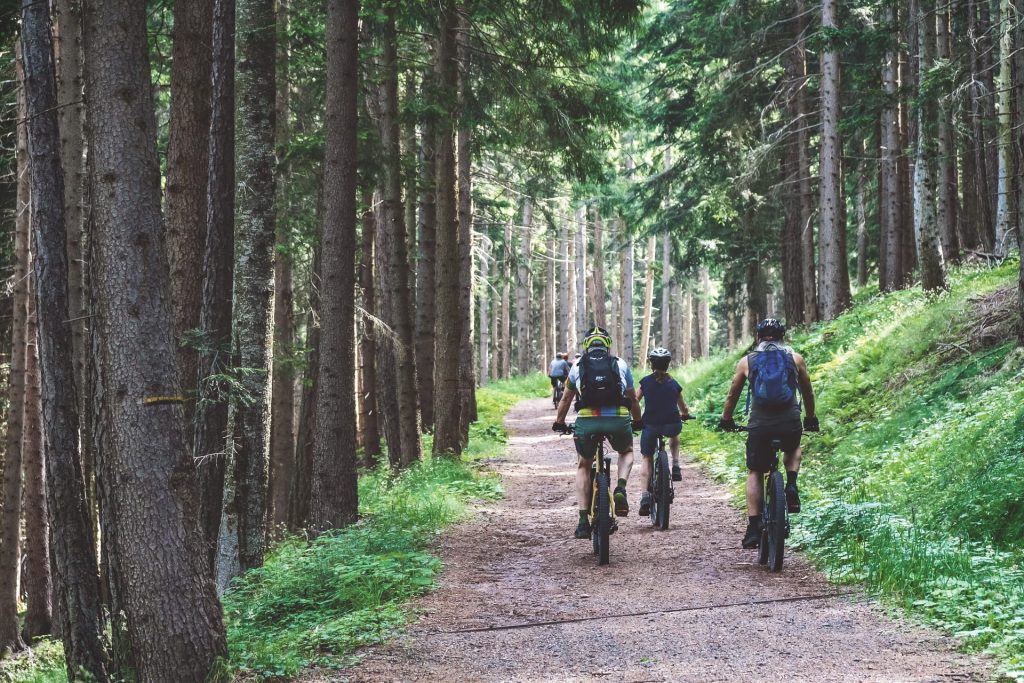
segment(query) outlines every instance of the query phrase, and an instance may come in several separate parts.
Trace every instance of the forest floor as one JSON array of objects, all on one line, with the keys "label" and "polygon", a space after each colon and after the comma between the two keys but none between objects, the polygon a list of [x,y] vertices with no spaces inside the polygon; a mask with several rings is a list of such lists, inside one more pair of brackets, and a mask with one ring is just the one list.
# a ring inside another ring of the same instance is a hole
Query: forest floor
[{"label": "forest floor", "polygon": [[445,566],[437,590],[413,604],[420,616],[405,634],[390,643],[366,650],[359,664],[343,672],[310,672],[299,680],[309,683],[324,681],[742,681],[783,679],[794,681],[985,681],[992,676],[990,663],[983,657],[961,654],[954,640],[890,615],[856,587],[832,585],[799,554],[789,555],[783,572],[772,575],[756,562],[755,552],[738,547],[746,518],[730,504],[727,491],[709,480],[694,464],[686,464],[672,510],[672,529],[661,533],[636,515],[641,490],[638,461],[630,479],[630,515],[612,537],[610,566],[598,567],[589,542],[571,538],[576,519],[572,482],[575,460],[572,442],[549,431],[554,413],[548,400],[534,399],[520,402],[505,418],[511,437],[506,457],[493,462],[507,489],[505,499],[442,535],[439,550]]}]

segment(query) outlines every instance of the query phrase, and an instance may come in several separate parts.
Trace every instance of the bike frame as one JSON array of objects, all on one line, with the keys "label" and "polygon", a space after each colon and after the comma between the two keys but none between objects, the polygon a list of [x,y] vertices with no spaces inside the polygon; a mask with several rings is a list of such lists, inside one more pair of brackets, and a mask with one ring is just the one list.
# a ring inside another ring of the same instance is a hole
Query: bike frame
[{"label": "bike frame", "polygon": [[598,474],[605,474],[609,476],[609,496],[610,510],[614,510],[614,501],[612,491],[610,476],[610,457],[606,456],[604,449],[605,438],[603,436],[598,445],[598,449],[591,466],[591,474],[590,478],[591,486],[590,520],[592,525],[596,524],[597,518],[597,498],[598,494],[597,481]]}]

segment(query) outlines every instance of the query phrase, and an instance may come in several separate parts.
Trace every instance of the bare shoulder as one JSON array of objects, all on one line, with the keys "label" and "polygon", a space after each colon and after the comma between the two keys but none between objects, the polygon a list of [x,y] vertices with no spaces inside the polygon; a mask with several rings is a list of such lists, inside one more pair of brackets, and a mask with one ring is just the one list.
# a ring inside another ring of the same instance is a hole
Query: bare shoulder
[{"label": "bare shoulder", "polygon": [[795,351],[793,351],[792,356],[795,364],[799,367],[806,368],[806,364],[804,359],[802,355]]},{"label": "bare shoulder", "polygon": [[736,373],[746,376],[748,373],[749,368],[748,363],[748,358],[745,354],[738,362],[736,366]]}]

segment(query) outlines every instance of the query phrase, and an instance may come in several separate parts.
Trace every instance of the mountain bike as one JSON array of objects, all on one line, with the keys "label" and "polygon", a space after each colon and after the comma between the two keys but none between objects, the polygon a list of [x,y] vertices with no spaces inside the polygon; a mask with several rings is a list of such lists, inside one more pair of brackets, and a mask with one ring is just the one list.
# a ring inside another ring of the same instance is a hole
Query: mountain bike
[{"label": "mountain bike", "polygon": [[[790,529],[784,479],[779,469],[779,454],[782,450],[781,439],[772,439],[771,446],[773,454],[771,464],[768,472],[763,473],[762,534],[759,547],[758,562],[763,565],[767,564],[769,572],[777,572],[782,570],[785,551],[785,539],[789,537]],[[749,432],[747,427],[739,426],[738,431]]]},{"label": "mountain bike", "polygon": [[564,379],[559,378],[553,391],[553,404],[555,408],[557,408],[564,394],[565,383]]},{"label": "mountain bike", "polygon": [[[651,506],[650,517],[653,525],[662,530],[669,530],[670,507],[674,499],[674,487],[672,483],[670,461],[665,445],[665,436],[659,434],[657,450],[652,459],[653,471],[651,485],[649,491],[651,495]],[[692,415],[683,420],[695,419]]]},{"label": "mountain bike", "polygon": [[[618,528],[612,516],[613,505],[612,492],[610,485],[610,457],[605,455],[604,437],[598,443],[598,449],[592,464],[590,476],[591,490],[591,499],[588,507],[593,549],[594,554],[598,556],[598,565],[605,565],[609,563],[610,549],[610,534]],[[575,423],[566,426],[566,434],[574,433]]]}]

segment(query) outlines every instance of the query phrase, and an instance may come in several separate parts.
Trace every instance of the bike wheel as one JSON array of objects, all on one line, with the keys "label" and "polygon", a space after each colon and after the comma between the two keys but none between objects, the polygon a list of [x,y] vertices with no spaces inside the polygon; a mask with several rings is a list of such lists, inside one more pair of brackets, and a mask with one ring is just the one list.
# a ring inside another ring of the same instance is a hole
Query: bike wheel
[{"label": "bike wheel", "polygon": [[768,553],[767,562],[769,571],[776,572],[781,571],[783,564],[787,517],[787,505],[782,474],[778,471],[774,471],[769,474],[767,489],[765,493],[769,521],[765,528],[768,542]]},{"label": "bike wheel", "polygon": [[656,501],[656,526],[662,530],[668,530],[669,526],[670,507],[671,503],[670,472],[667,453],[661,450],[657,455],[656,476],[654,497]]},{"label": "bike wheel", "polygon": [[610,497],[608,475],[603,471],[597,475],[597,483],[596,492],[597,498],[595,509],[597,518],[593,528],[595,552],[598,556],[599,565],[609,564],[609,540],[611,529]]}]

